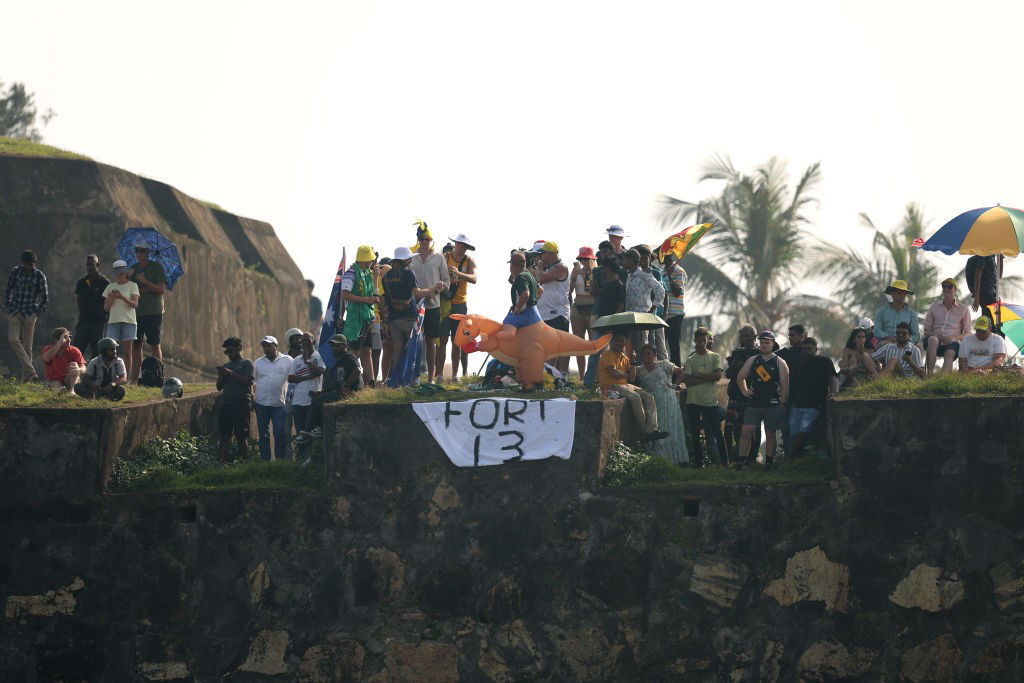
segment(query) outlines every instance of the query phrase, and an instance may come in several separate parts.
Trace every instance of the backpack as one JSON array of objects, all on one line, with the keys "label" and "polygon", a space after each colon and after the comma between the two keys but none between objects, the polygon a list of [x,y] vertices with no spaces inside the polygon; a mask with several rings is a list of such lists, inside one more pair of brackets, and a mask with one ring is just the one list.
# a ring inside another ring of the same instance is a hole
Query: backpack
[{"label": "backpack", "polygon": [[140,368],[139,384],[143,386],[152,387],[162,387],[164,383],[164,369],[161,361],[153,357],[147,357],[142,362]]}]

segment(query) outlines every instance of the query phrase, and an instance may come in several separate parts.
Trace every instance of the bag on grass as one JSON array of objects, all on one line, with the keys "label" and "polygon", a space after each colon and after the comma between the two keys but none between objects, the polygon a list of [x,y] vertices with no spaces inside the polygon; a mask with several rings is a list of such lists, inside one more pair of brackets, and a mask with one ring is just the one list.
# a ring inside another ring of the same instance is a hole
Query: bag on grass
[{"label": "bag on grass", "polygon": [[162,387],[164,383],[164,370],[162,361],[153,357],[147,357],[142,362],[140,368],[139,384],[143,386],[152,387]]}]

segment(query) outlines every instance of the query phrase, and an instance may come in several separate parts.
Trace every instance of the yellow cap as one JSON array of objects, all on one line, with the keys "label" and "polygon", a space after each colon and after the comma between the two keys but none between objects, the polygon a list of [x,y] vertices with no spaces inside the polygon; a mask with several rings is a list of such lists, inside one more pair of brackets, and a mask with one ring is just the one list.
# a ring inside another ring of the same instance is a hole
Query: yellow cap
[{"label": "yellow cap", "polygon": [[376,259],[376,254],[373,248],[367,245],[363,245],[358,248],[356,258],[356,262],[370,262]]},{"label": "yellow cap", "polygon": [[556,254],[559,253],[559,248],[557,243],[553,241],[545,241],[541,249],[542,251]]},{"label": "yellow cap", "polygon": [[981,316],[976,320],[974,327],[977,330],[988,330],[990,327],[990,322],[989,318],[985,316]]},{"label": "yellow cap", "polygon": [[958,287],[957,286],[957,283],[955,279],[951,277],[945,279],[940,283],[943,285],[950,285],[954,288]]}]

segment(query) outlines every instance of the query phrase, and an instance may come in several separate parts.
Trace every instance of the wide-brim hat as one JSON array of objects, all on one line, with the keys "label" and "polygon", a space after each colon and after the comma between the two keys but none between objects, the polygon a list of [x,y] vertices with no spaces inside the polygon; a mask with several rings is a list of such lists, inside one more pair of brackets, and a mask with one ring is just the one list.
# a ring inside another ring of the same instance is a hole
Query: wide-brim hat
[{"label": "wide-brim hat", "polygon": [[449,240],[455,243],[463,243],[468,250],[475,250],[475,246],[471,239],[463,233],[459,233],[453,237],[449,235]]},{"label": "wide-brim hat", "polygon": [[914,292],[909,290],[906,280],[895,280],[892,284],[885,289],[885,294],[891,294],[895,291],[903,291],[912,296]]},{"label": "wide-brim hat", "polygon": [[577,258],[577,260],[596,260],[597,257],[593,248],[588,246],[585,246],[580,248]]},{"label": "wide-brim hat", "polygon": [[376,253],[372,247],[368,245],[362,245],[357,248],[356,262],[369,262],[377,259]]},{"label": "wide-brim hat", "polygon": [[412,258],[412,254],[411,250],[407,247],[399,247],[395,249],[393,258],[396,260],[407,260]]},{"label": "wide-brim hat", "polygon": [[625,237],[625,233],[624,229],[617,225],[611,225],[606,229],[606,233],[611,236]]}]

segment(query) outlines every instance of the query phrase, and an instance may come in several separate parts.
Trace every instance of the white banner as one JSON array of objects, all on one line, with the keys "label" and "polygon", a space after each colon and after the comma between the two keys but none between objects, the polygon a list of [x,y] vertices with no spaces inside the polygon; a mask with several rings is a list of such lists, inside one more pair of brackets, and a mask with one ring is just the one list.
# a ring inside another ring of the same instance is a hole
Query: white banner
[{"label": "white banner", "polygon": [[575,401],[568,399],[525,399],[488,397],[468,401],[448,402],[412,403],[413,408],[454,465],[461,467],[496,465],[523,460],[539,460],[554,456],[569,460],[574,438]]}]

